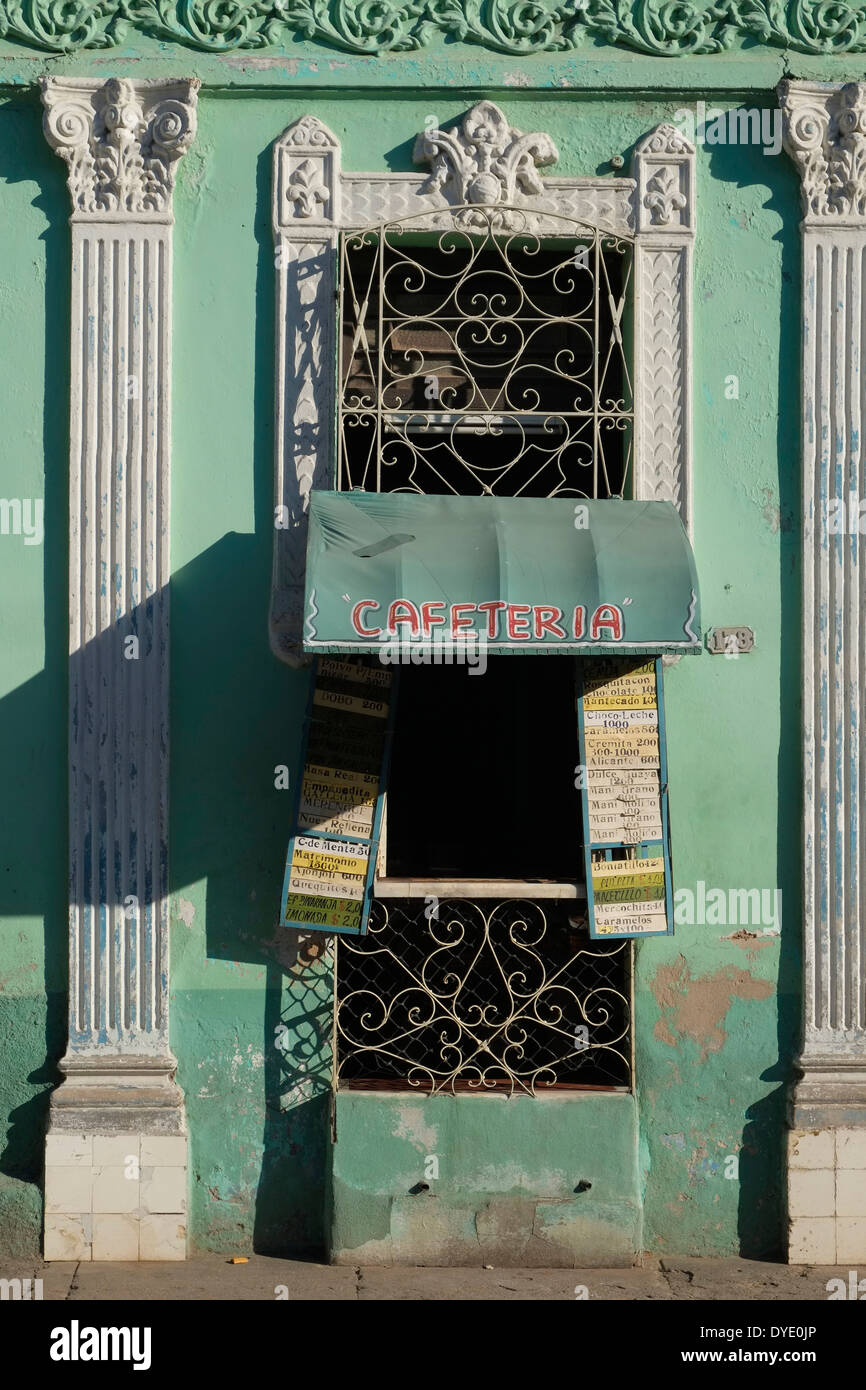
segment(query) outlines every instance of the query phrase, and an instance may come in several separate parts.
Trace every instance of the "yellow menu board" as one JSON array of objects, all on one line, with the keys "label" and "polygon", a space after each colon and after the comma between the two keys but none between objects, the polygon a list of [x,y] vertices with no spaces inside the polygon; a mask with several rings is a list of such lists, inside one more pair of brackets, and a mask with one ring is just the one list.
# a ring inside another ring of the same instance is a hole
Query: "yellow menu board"
[{"label": "yellow menu board", "polygon": [[588,915],[593,938],[670,934],[672,930],[671,879],[667,816],[667,777],[660,659],[606,658],[584,661],[578,716],[581,763]]},{"label": "yellow menu board", "polygon": [[294,828],[287,857],[282,896],[281,924],[302,929],[364,934],[366,928],[371,896],[371,879],[375,864],[392,715],[393,672],[367,658],[319,658],[309,704],[302,775],[296,798]]}]

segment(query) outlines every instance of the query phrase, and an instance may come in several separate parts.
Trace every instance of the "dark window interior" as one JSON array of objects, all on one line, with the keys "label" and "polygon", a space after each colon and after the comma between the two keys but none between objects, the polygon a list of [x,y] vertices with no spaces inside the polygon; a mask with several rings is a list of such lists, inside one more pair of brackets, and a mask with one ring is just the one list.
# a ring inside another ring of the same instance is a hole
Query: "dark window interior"
[{"label": "dark window interior", "polygon": [[578,760],[573,659],[501,656],[489,658],[486,673],[470,675],[466,667],[433,666],[400,668],[390,777],[388,781],[387,874],[391,877],[544,879],[578,881],[583,879],[580,793],[574,787],[574,770]]}]

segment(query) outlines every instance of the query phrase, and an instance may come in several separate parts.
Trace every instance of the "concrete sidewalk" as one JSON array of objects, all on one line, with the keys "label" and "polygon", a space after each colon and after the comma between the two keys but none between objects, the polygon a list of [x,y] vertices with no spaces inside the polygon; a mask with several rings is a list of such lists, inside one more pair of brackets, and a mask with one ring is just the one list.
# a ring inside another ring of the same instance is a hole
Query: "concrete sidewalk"
[{"label": "concrete sidewalk", "polygon": [[[766,1301],[828,1301],[828,1280],[841,1278],[848,1294],[851,1271],[847,1268],[802,1267],[735,1259],[694,1259],[686,1257],[646,1260],[642,1268],[573,1270],[387,1267],[338,1267],[253,1255],[245,1265],[231,1265],[228,1256],[212,1255],[175,1263],[52,1263],[0,1260],[0,1279],[42,1279],[43,1299],[74,1302],[113,1300],[193,1301],[202,1300],[296,1300],[355,1301],[553,1300],[670,1301],[725,1300]],[[2,1297],[14,1296],[2,1286]]]}]

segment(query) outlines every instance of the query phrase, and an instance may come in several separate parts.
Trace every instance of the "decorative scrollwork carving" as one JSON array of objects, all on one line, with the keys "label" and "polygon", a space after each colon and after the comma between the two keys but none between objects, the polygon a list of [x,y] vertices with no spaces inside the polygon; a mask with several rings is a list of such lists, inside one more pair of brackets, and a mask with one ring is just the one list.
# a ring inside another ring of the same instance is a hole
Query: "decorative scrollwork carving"
[{"label": "decorative scrollwork carving", "polygon": [[309,218],[315,215],[318,205],[327,204],[330,196],[329,190],[321,175],[321,165],[307,158],[296,166],[290,177],[286,198],[295,205],[295,215],[300,218]]},{"label": "decorative scrollwork carving", "polygon": [[643,200],[644,206],[650,211],[652,223],[666,227],[671,221],[674,210],[683,210],[688,202],[685,196],[680,190],[678,174],[675,170],[662,166],[648,181],[646,194]]},{"label": "decorative scrollwork carving", "polygon": [[113,79],[101,86],[67,79],[43,78],[44,128],[48,142],[66,162],[73,213],[138,217],[147,213],[165,215],[170,211],[176,164],[195,136],[197,80],[171,84],[152,84]]},{"label": "decorative scrollwork carving", "polygon": [[[414,163],[431,165],[431,173],[422,188],[422,193],[443,194],[454,205],[479,205],[514,204],[519,192],[532,196],[543,195],[544,186],[535,168],[556,163],[558,151],[548,135],[540,133],[526,135],[509,125],[503,111],[494,102],[482,101],[469,111],[459,127],[452,130],[428,129],[418,134],[413,154]],[[474,214],[470,206],[455,215],[455,225],[485,226],[490,214]],[[502,225],[507,228],[514,224],[504,212]]]},{"label": "decorative scrollwork carving", "polygon": [[800,173],[802,204],[807,218],[831,221],[841,218],[858,219],[866,217],[866,83],[850,83],[829,92],[804,83],[783,82],[779,88],[784,121],[784,142]]},{"label": "decorative scrollwork carving", "polygon": [[859,0],[724,0],[711,4],[685,0],[673,5],[662,0],[63,0],[0,0],[0,35],[52,53],[109,48],[126,41],[130,29],[203,51],[261,50],[298,35],[344,51],[365,54],[419,50],[438,34],[513,56],[576,50],[598,39],[639,52],[666,57],[721,53],[743,38],[804,53],[833,54],[866,52],[866,6]]}]

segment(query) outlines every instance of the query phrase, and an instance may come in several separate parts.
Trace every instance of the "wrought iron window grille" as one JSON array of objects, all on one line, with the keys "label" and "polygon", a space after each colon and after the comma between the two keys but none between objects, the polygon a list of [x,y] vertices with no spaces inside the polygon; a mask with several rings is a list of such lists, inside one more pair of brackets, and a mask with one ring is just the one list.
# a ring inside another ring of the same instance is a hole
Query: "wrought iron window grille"
[{"label": "wrought iron window grille", "polygon": [[630,943],[592,942],[570,918],[574,906],[516,901],[442,900],[434,903],[375,902],[366,938],[342,938],[337,945],[338,994],[335,1011],[339,1087],[413,1089],[433,1093],[460,1091],[536,1095],[554,1086],[578,1089],[628,1089],[630,1082]]},{"label": "wrought iron window grille", "polygon": [[342,361],[339,405],[338,488],[470,495],[607,497],[626,496],[631,485],[633,398],[629,361],[629,300],[633,244],[630,238],[554,214],[546,215],[547,235],[528,230],[525,210],[497,206],[455,210],[455,224],[448,231],[434,230],[438,210],[344,235],[341,255]]}]

